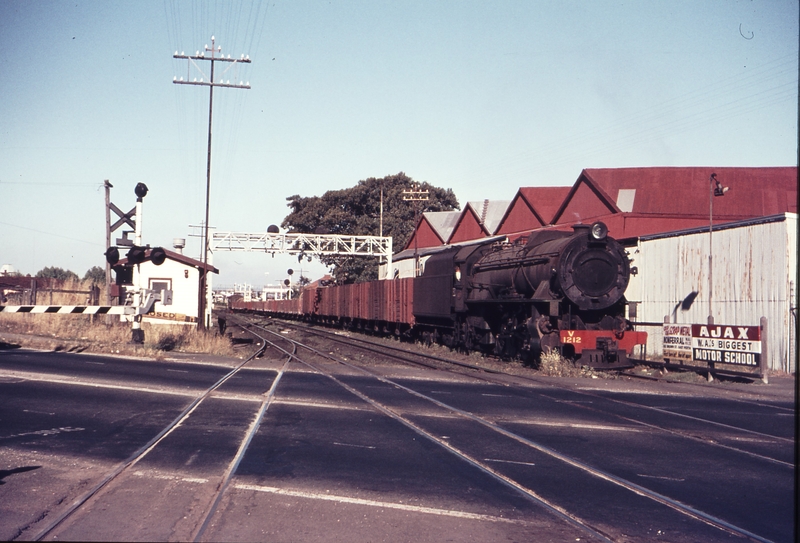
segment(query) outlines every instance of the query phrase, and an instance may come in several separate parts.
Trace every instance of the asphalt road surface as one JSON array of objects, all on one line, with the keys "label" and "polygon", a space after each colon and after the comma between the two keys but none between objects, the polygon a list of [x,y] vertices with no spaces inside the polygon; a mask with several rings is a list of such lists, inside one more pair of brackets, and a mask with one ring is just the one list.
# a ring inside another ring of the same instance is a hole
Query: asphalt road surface
[{"label": "asphalt road surface", "polygon": [[[773,378],[769,384],[703,386],[600,379],[489,380],[441,371],[371,361],[365,373],[357,368],[318,359],[307,365],[274,352],[249,363],[201,400],[197,400],[242,360],[194,359],[156,361],[5,349],[0,356],[0,538],[6,540],[149,540],[260,541],[742,541],[737,530],[763,541],[794,541],[793,475],[794,405],[791,378]],[[181,422],[159,438],[159,434],[177,420]]]}]

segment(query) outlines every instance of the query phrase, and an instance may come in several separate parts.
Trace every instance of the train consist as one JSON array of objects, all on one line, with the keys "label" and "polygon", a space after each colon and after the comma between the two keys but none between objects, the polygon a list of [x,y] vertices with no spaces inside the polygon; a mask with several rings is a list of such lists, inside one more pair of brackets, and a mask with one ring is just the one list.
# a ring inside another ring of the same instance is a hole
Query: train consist
[{"label": "train consist", "polygon": [[490,352],[503,357],[519,357],[536,362],[541,352],[556,349],[566,356],[578,358],[580,364],[595,367],[624,366],[634,346],[646,344],[647,334],[633,330],[625,316],[626,302],[624,296],[631,274],[629,260],[623,247],[609,236],[605,225],[600,222],[590,225],[575,225],[572,232],[549,230],[536,232],[516,244],[489,242],[446,248],[428,258],[423,273],[418,277],[318,288],[307,288],[294,300],[255,302],[231,301],[231,309],[333,324],[367,331],[422,339],[462,349]]}]

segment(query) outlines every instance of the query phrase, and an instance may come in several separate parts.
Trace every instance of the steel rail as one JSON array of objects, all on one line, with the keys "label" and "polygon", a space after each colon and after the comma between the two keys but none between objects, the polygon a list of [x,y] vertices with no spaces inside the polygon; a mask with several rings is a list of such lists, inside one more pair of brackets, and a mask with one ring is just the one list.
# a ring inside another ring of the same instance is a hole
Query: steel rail
[{"label": "steel rail", "polygon": [[[204,519],[192,537],[192,541],[200,541],[218,507],[229,484],[232,479],[252,440],[260,427],[261,422],[273,400],[277,387],[291,360],[296,356],[296,345],[295,352],[289,353],[286,361],[278,373],[260,406],[257,416],[251,424],[235,456],[223,476],[214,500],[206,512]],[[263,343],[262,350],[266,347],[266,339],[255,334],[261,339]]]},{"label": "steel rail", "polygon": [[[722,448],[786,467],[793,469],[795,464],[749,451],[715,441],[696,436],[689,433],[638,420],[618,414],[612,413],[601,409],[578,403],[565,401],[543,394],[540,395],[551,399],[555,401],[561,401],[565,403],[569,403],[575,407],[607,415],[610,415],[625,421],[652,429],[658,430],[707,445]],[[642,404],[633,404],[639,406]],[[608,399],[601,396],[600,398]]]},{"label": "steel rail", "polygon": [[[514,433],[488,420],[440,401],[361,367],[321,352],[297,342],[301,347],[312,351],[319,355],[371,376],[380,381],[405,391],[412,395],[476,422],[498,433],[592,475],[617,485],[639,495],[650,499],[689,517],[726,532],[764,543],[771,543],[770,540],[682,502],[590,465],[529,439]],[[369,398],[370,403],[382,407],[382,411],[397,417],[399,421],[414,429],[418,427],[390,409]],[[366,395],[341,382],[331,375],[325,375],[358,396],[367,399]],[[456,449],[449,444],[442,443],[434,436],[429,436],[425,432],[425,436],[455,453]],[[480,461],[470,461],[468,454],[463,453],[458,455],[480,467]],[[263,327],[258,327],[288,341],[295,342]],[[484,471],[494,474],[495,470],[485,465]],[[548,508],[553,507],[555,511],[562,511],[558,506],[548,504]],[[527,495],[538,500],[538,496],[533,493]],[[577,521],[579,525],[586,526],[582,521]],[[308,362],[302,362],[312,367]],[[323,373],[321,369],[313,368]]]},{"label": "steel rail", "polygon": [[82,506],[110,483],[141,460],[195,411],[206,398],[242,369],[245,365],[254,359],[264,351],[265,347],[263,344],[261,347],[194,399],[175,419],[144,445],[138,449],[129,457],[110,472],[90,489],[78,498],[43,528],[32,540],[40,541],[75,513]]},{"label": "steel rail", "polygon": [[[349,344],[354,343],[360,343],[376,347],[374,348],[360,347],[383,355],[387,349],[415,356],[444,362],[452,365],[480,371],[502,375],[509,375],[499,371],[485,368],[425,353],[412,353],[406,350],[391,346],[380,345],[361,338],[349,337],[347,342],[343,341],[340,336],[333,334],[288,322],[280,321],[282,325],[287,325],[340,342]],[[776,436],[707,419],[677,412],[666,409],[649,406],[641,403],[607,397],[571,387],[570,389],[577,394],[601,399],[634,407],[639,407],[656,411],[673,416],[687,418],[692,420],[722,427],[788,443],[794,443],[793,439]],[[515,378],[554,388],[559,388],[543,379],[533,377],[514,375]],[[754,405],[765,406],[750,401],[735,398],[730,401]],[[775,409],[793,412],[794,410],[777,406],[767,406]],[[415,361],[397,357],[415,364],[425,365]],[[508,383],[495,381],[498,384],[508,387]],[[784,462],[776,460],[776,462],[784,464]],[[663,428],[661,429],[672,432],[673,431]]]},{"label": "steel rail", "polygon": [[[387,350],[415,357],[443,362],[447,364],[487,373],[504,375],[503,372],[438,356],[425,353],[418,353],[390,345],[379,344],[361,338],[349,336],[347,343],[358,343],[363,345],[361,348],[371,352],[375,352],[379,354],[385,354]],[[280,323],[306,332],[328,338],[340,342],[344,342],[339,335],[307,326],[303,326],[295,323],[291,323],[281,320]],[[402,357],[395,357],[402,360],[427,367],[440,369],[417,361]]]},{"label": "steel rail", "polygon": [[[708,445],[726,449],[786,467],[794,469],[794,464],[736,447],[700,437],[678,430],[634,419],[600,409],[574,403],[576,407],[610,415],[625,421],[688,439]],[[414,353],[392,346],[386,346],[386,349],[423,358],[428,358],[475,370],[485,371],[489,373],[502,374],[501,372],[422,353]],[[360,343],[364,345],[357,347],[366,351],[386,355],[385,350],[377,344],[363,339],[350,337],[348,343]],[[573,392],[613,402],[621,402],[627,406],[649,408],[649,406],[635,402],[630,402],[593,394],[572,388]],[[295,325],[300,329],[328,338],[334,341],[343,342],[338,335]],[[421,366],[436,369],[442,368],[400,356],[393,356],[393,358]],[[502,381],[494,380],[489,377],[470,375],[476,378],[504,386],[510,386]],[[787,442],[794,441],[769,434],[759,434],[759,436]],[[729,429],[739,430],[743,432],[754,432],[744,428],[729,426]],[[662,412],[677,416],[682,416],[682,414],[662,409]],[[540,383],[532,378],[523,376],[514,376],[520,379],[529,380]],[[694,417],[698,421],[713,424],[716,422]],[[762,405],[742,400],[735,400],[744,403]],[[554,386],[550,383],[541,383],[550,386]]]},{"label": "steel rail", "polygon": [[[499,481],[569,524],[602,541],[612,543],[610,538],[578,517],[559,506],[550,502],[535,492],[481,462],[475,458],[442,439],[435,436],[392,409],[380,403],[340,380],[330,373],[305,360],[297,358],[297,361],[330,379],[343,388],[372,406],[377,410],[399,422],[421,436],[440,446],[469,464]],[[357,370],[364,371],[369,375],[383,381],[384,379],[361,368],[353,365],[292,339],[284,337],[275,332],[259,326],[252,325],[312,352],[321,357]],[[268,342],[281,351],[286,351],[263,337],[264,342]],[[387,380],[385,381],[407,391],[411,390]],[[422,398],[431,399],[421,394]]]}]

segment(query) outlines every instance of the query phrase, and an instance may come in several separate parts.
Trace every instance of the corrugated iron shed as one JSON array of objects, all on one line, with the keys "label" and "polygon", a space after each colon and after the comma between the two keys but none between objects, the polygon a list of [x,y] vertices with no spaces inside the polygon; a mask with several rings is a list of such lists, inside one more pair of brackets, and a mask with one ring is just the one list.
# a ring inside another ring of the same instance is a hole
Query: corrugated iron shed
[{"label": "corrugated iron shed", "polygon": [[[627,300],[641,302],[637,320],[648,322],[663,322],[666,316],[671,322],[690,324],[706,324],[710,313],[718,325],[758,326],[761,316],[768,318],[768,365],[771,370],[795,371],[797,362],[795,353],[797,272],[797,213],[787,213],[727,224],[709,235],[707,227],[643,237],[636,247],[629,250],[640,273],[633,277],[626,293]],[[647,328],[650,333],[647,354],[659,354],[663,351],[661,329]],[[713,286],[709,285],[709,238],[713,239]],[[681,304],[693,291],[698,294],[689,308],[684,310]],[[709,288],[713,294],[709,305]]]}]

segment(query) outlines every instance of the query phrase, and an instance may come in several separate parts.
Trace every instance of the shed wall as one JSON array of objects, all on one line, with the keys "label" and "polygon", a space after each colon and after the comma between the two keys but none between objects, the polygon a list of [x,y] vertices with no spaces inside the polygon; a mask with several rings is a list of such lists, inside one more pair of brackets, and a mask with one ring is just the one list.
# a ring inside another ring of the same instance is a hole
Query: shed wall
[{"label": "shed wall", "polygon": [[448,243],[450,244],[477,239],[487,236],[487,234],[479,222],[476,216],[468,210],[465,210],[461,220],[454,230]]},{"label": "shed wall", "polygon": [[[768,365],[771,370],[795,371],[794,335],[796,324],[791,312],[796,291],[797,263],[797,215],[787,213],[783,221],[743,226],[713,232],[713,288],[711,305],[712,313],[717,324],[758,326],[761,316],[768,318]],[[707,232],[641,241],[631,255],[640,272],[631,282],[626,295],[629,301],[641,301],[637,321],[662,322],[667,315],[671,323],[706,323],[709,315],[709,236]],[[662,352],[662,334],[659,328],[648,328],[649,335],[647,354],[660,356]],[[688,311],[681,308],[681,302],[692,292],[699,293]]]},{"label": "shed wall", "polygon": [[[159,302],[155,303],[153,311],[164,314],[175,315],[175,318],[162,318],[154,319],[145,317],[147,321],[162,324],[173,324],[187,322],[185,317],[193,318],[196,322],[198,306],[199,270],[168,258],[162,265],[156,266],[149,261],[142,264],[138,267],[141,273],[141,287],[148,288],[150,279],[163,280],[169,280],[173,291],[172,305],[166,306]],[[133,284],[139,284],[139,272],[134,268]]]}]

